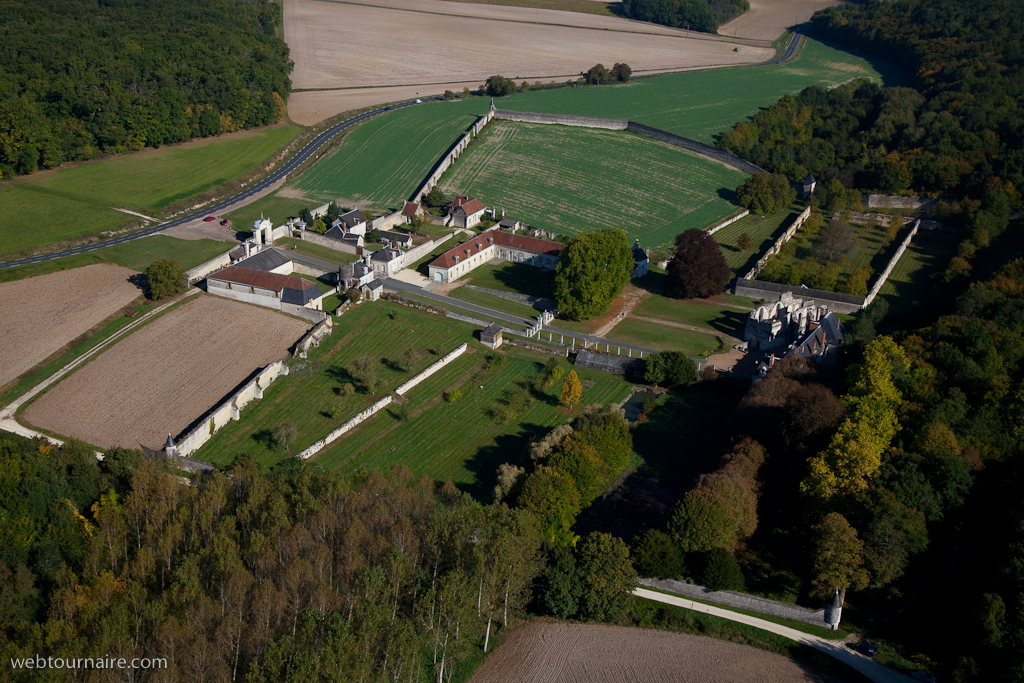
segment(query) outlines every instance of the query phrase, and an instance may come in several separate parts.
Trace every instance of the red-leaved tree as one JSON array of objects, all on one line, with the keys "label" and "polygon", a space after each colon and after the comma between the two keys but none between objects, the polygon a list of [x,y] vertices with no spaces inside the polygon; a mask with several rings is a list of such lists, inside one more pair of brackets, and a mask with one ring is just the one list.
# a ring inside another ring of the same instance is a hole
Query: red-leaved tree
[{"label": "red-leaved tree", "polygon": [[680,298],[708,297],[722,292],[730,280],[732,273],[726,262],[718,243],[702,229],[690,229],[676,237],[674,256],[668,264],[665,291],[668,296]]}]

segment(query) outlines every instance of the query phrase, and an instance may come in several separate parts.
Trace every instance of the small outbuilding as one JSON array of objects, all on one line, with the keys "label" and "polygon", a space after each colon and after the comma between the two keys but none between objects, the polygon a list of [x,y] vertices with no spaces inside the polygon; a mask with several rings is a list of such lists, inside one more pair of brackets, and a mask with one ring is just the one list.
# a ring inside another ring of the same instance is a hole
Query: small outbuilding
[{"label": "small outbuilding", "polygon": [[813,175],[809,173],[803,182],[802,193],[803,198],[809,198],[813,192],[815,188],[816,184],[816,180]]},{"label": "small outbuilding", "polygon": [[484,346],[491,349],[496,349],[502,345],[502,327],[496,323],[493,323],[489,326],[481,331],[481,341]]},{"label": "small outbuilding", "polygon": [[369,301],[375,301],[379,299],[383,291],[383,282],[379,279],[375,279],[365,285],[361,289],[365,298]]}]

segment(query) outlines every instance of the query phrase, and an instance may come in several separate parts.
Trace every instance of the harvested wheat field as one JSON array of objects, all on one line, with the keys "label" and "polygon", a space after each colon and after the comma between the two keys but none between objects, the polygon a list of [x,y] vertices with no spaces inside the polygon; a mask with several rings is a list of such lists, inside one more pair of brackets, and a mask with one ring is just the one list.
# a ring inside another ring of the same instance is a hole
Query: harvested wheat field
[{"label": "harvested wheat field", "polygon": [[747,646],[689,634],[602,625],[580,625],[531,623],[512,633],[478,670],[470,683],[635,683],[639,681],[654,683],[726,683],[756,681],[760,683],[791,683],[832,680],[816,672],[810,672],[786,657]]},{"label": "harvested wheat field", "polygon": [[309,327],[305,322],[272,310],[208,295],[199,295],[175,310],[142,327],[55,386],[28,407],[22,416],[26,422],[62,435],[74,437],[98,447],[160,448],[169,432],[178,435],[257,370],[282,357]]},{"label": "harvested wheat field", "polygon": [[774,40],[783,35],[789,27],[808,21],[815,11],[835,5],[842,4],[842,0],[750,0],[750,9],[738,17],[719,27],[718,32],[723,36],[753,39]]},{"label": "harvested wheat field", "polygon": [[[388,0],[388,7],[314,0],[285,0],[284,33],[295,68],[291,76],[296,90],[377,88],[401,86],[422,86],[421,93],[437,90],[437,85],[471,82],[478,87],[487,77],[499,73],[516,79],[549,80],[577,74],[598,63],[627,62],[635,73],[760,62],[775,56],[774,50],[762,44],[711,37],[696,37],[676,29],[615,18],[552,10],[440,2],[436,0]],[[306,96],[289,113],[292,119],[306,124],[314,114]],[[393,93],[381,92],[379,102],[397,99]]]},{"label": "harvested wheat field", "polygon": [[130,269],[110,264],[98,264],[0,284],[0,350],[0,387],[4,386],[111,316],[141,295],[139,288],[128,280],[138,274]]}]

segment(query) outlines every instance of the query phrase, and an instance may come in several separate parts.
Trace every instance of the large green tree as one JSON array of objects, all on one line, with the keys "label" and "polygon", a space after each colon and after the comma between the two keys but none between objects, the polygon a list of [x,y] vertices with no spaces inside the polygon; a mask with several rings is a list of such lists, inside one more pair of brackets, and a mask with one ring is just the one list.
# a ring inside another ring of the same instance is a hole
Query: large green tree
[{"label": "large green tree", "polygon": [[571,529],[580,510],[580,494],[571,476],[563,471],[541,464],[525,481],[517,504],[535,514],[539,520],[541,532],[545,539],[556,545],[572,545],[576,538]]},{"label": "large green tree", "polygon": [[582,540],[577,551],[578,575],[583,589],[580,601],[580,616],[585,619],[604,621],[616,621],[624,612],[627,600],[635,586],[636,573],[630,560],[628,547],[621,539],[602,532],[592,532]]},{"label": "large green tree", "polygon": [[785,176],[781,174],[758,173],[751,176],[736,190],[739,203],[754,213],[764,215],[778,212],[791,204],[796,199],[796,193]]},{"label": "large green tree", "polygon": [[630,274],[634,266],[632,253],[625,232],[619,229],[604,229],[598,231],[579,234],[570,239],[563,249],[557,268],[554,283],[554,293],[559,312],[566,317],[576,320],[586,319],[602,314],[630,281]]},{"label": "large green tree", "polygon": [[181,266],[177,261],[169,259],[160,259],[150,264],[146,270],[147,295],[150,299],[157,300],[176,295],[182,292],[186,286],[185,273]]},{"label": "large green tree", "polygon": [[811,584],[816,595],[826,598],[838,590],[842,600],[848,588],[857,590],[865,588],[868,584],[869,574],[864,568],[864,545],[856,531],[843,516],[837,512],[831,512],[824,517],[820,523],[813,528],[813,548],[812,552],[813,574]]}]

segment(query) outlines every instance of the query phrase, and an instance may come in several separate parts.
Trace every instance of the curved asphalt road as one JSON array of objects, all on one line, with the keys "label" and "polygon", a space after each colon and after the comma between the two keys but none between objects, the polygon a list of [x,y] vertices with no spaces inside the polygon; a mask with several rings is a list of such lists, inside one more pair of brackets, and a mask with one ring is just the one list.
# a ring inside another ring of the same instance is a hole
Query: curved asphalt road
[{"label": "curved asphalt road", "polygon": [[799,32],[794,32],[790,42],[782,56],[775,60],[761,64],[761,66],[780,64],[792,58],[802,36]]},{"label": "curved asphalt road", "polygon": [[[310,141],[282,167],[241,192],[225,200],[194,213],[129,234],[71,249],[4,262],[0,262],[0,269],[36,263],[95,250],[148,236],[206,215],[217,214],[273,184],[280,180],[307,160],[341,131],[387,111],[410,106],[417,104],[415,99],[397,104],[372,110],[338,123],[320,133]],[[440,96],[422,98],[422,102],[444,99]]]}]

